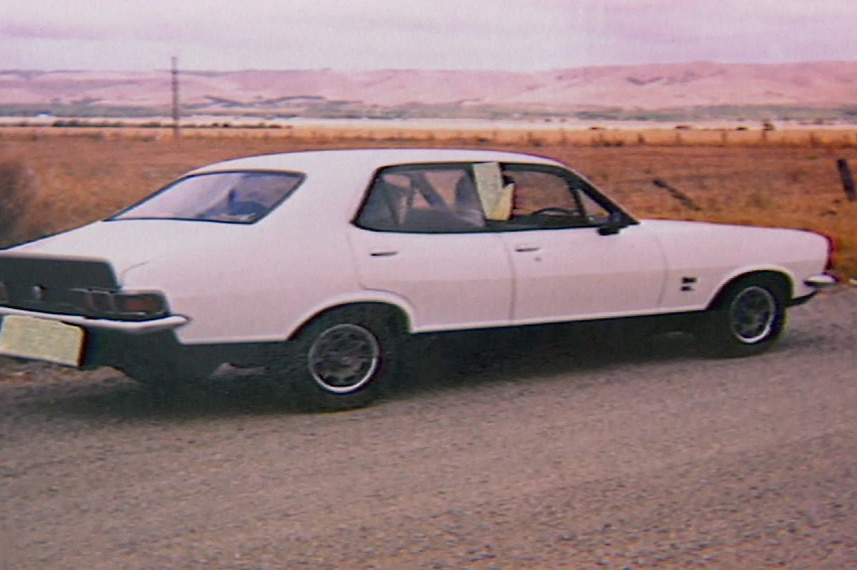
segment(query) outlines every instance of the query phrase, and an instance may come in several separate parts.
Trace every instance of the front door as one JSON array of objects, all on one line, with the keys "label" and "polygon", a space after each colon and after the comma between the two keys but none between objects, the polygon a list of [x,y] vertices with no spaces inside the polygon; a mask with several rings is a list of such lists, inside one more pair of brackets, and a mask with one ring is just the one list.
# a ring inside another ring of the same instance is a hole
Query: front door
[{"label": "front door", "polygon": [[628,316],[655,312],[659,307],[665,275],[665,259],[657,239],[639,225],[629,225],[617,233],[605,232],[604,236],[599,230],[619,213],[618,209],[594,190],[582,179],[567,171],[553,167],[535,167],[528,165],[505,165],[502,176],[513,186],[513,210],[506,221],[495,226],[501,233],[513,266],[515,286],[513,305],[513,321],[518,324]]}]

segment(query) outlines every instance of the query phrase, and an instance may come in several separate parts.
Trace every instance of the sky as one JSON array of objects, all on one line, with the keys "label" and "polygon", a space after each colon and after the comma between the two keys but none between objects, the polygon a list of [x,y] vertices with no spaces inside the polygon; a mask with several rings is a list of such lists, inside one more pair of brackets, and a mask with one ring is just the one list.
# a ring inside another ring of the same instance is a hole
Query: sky
[{"label": "sky", "polygon": [[369,70],[374,69],[472,69],[530,71],[591,66],[701,61],[768,63],[834,60],[857,61],[857,0],[71,0],[2,0],[0,7],[0,70],[22,69],[45,70],[81,69],[150,71],[169,68],[172,55],[177,57],[182,70],[307,69]]}]

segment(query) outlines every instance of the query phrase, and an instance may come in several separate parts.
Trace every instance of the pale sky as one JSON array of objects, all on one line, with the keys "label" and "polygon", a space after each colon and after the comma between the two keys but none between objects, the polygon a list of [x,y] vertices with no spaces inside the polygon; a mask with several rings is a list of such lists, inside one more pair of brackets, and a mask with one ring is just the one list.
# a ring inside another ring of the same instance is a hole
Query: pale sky
[{"label": "pale sky", "polygon": [[699,61],[768,63],[831,60],[857,60],[857,0],[87,0],[2,0],[0,7],[0,70],[29,69],[155,70],[169,68],[171,55],[177,55],[183,70],[288,69],[478,69],[528,71],[600,65]]}]

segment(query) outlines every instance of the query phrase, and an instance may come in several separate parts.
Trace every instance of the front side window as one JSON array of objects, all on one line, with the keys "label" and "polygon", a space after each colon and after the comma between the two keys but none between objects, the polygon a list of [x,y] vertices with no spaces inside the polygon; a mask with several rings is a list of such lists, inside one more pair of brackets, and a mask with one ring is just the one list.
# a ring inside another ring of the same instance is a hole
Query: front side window
[{"label": "front side window", "polygon": [[592,191],[584,181],[568,172],[550,167],[533,167],[525,165],[503,165],[502,176],[506,190],[511,196],[511,205],[509,216],[494,226],[500,229],[535,229],[589,227],[597,226],[606,222],[611,214],[609,205]]},{"label": "front side window", "polygon": [[155,219],[188,220],[251,224],[262,218],[283,201],[300,185],[304,178],[302,174],[277,172],[225,172],[196,175],[181,179],[152,196],[113,217],[111,221],[122,220]]}]

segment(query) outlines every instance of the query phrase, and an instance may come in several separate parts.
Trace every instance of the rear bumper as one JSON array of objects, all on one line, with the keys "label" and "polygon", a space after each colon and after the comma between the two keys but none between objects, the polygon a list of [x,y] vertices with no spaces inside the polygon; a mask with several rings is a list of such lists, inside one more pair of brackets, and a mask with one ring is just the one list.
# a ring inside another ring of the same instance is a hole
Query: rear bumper
[{"label": "rear bumper", "polygon": [[4,307],[0,307],[0,317],[7,315],[17,315],[61,322],[66,324],[79,326],[87,329],[117,332],[132,335],[143,335],[174,330],[188,323],[191,319],[180,315],[173,315],[156,319],[141,321],[125,321],[93,318],[77,315],[57,314]]}]

